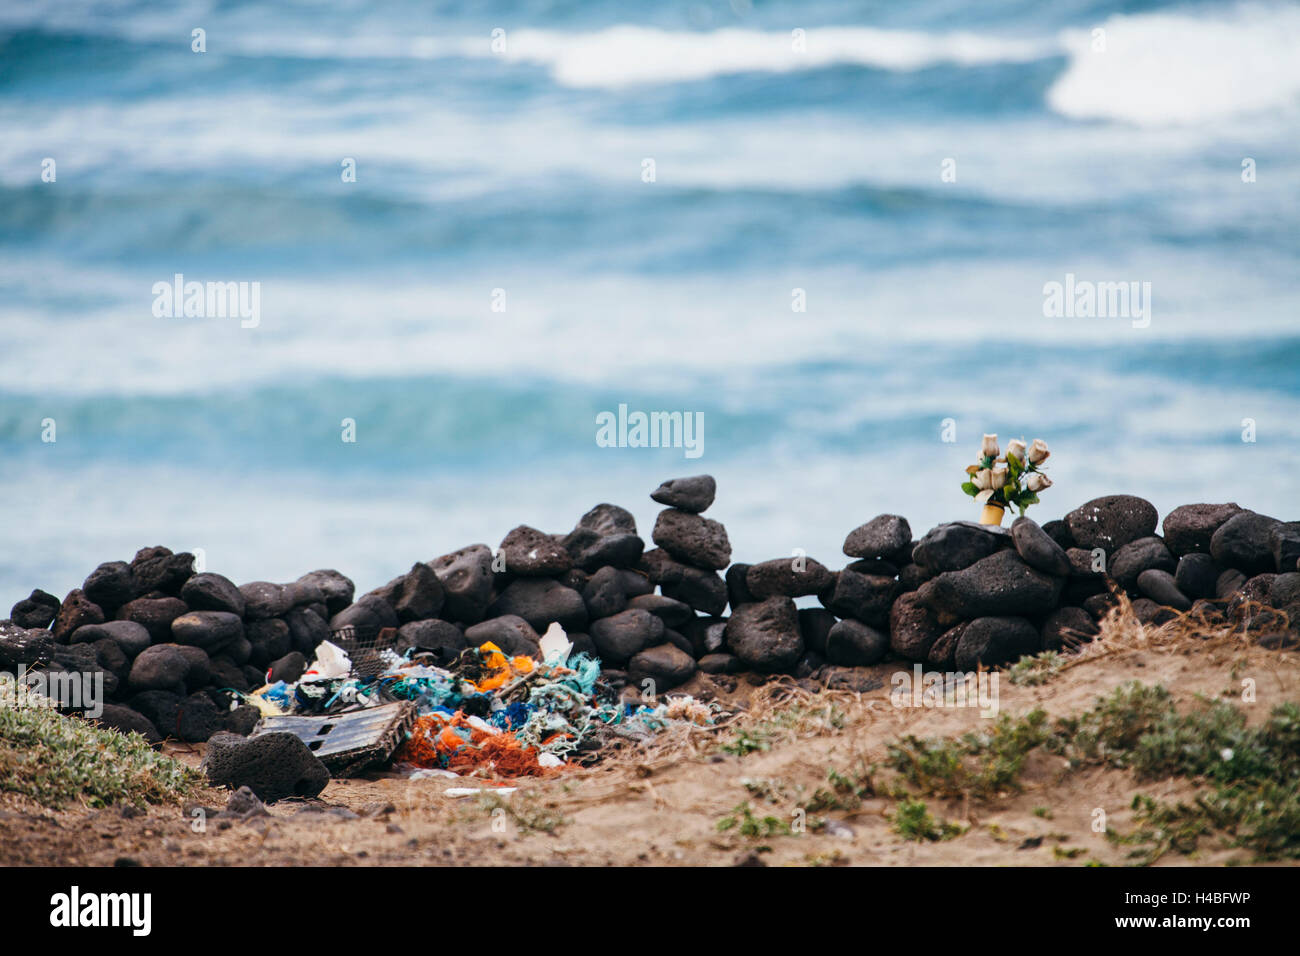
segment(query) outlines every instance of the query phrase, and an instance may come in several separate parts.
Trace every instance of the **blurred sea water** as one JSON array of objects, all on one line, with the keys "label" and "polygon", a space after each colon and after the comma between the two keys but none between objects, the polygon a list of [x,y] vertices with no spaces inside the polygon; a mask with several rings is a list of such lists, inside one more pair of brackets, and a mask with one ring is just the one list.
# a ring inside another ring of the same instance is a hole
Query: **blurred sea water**
[{"label": "blurred sea water", "polygon": [[[1054,484],[1032,515],[1046,521],[1101,493],[1140,493],[1164,512],[1183,502],[1228,500],[1284,518],[1300,517],[1300,230],[1300,9],[1293,5],[1095,2],[966,4],[733,3],[396,3],[104,2],[6,3],[0,19],[0,613],[36,586],[64,595],[97,564],[154,544],[204,550],[208,566],[234,578],[279,580],[334,565],[367,590],[420,561],[478,540],[493,545],[519,522],[561,532],[601,500],[631,508],[647,541],[657,509],[647,494],[664,478],[707,471],[719,479],[716,506],[740,561],[804,552],[834,566],[846,531],[884,510],[907,515],[917,535],[936,522],[976,516],[958,485],[984,431],[1050,441]],[[597,445],[597,415],[629,408],[704,413],[703,454]],[[261,321],[154,316],[152,286],[179,273],[198,281],[259,282]],[[1070,274],[1089,281],[1152,283],[1151,322],[1043,315],[1044,285]],[[191,51],[193,29],[205,30],[206,53]],[[341,441],[344,419],[356,421],[356,443]],[[948,417],[959,440],[940,441]]]}]

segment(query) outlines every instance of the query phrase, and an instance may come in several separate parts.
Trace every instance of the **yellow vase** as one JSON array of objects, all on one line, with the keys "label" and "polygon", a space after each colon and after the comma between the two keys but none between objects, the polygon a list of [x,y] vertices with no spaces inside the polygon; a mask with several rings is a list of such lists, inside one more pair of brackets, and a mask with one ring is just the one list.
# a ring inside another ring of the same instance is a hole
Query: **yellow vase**
[{"label": "yellow vase", "polygon": [[980,518],[980,523],[986,525],[994,525],[1001,526],[1005,514],[1005,510],[1004,506],[994,503],[986,503],[983,507]]}]

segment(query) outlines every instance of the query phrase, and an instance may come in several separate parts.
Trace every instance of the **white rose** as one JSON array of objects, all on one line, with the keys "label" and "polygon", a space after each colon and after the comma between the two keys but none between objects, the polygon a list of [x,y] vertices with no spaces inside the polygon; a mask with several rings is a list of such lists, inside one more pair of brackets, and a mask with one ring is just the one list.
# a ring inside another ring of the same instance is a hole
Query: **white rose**
[{"label": "white rose", "polygon": [[983,505],[988,502],[994,493],[993,489],[989,489],[980,492],[976,497],[977,504]]},{"label": "white rose", "polygon": [[1028,451],[1028,458],[1031,463],[1036,465],[1044,461],[1050,456],[1050,452],[1046,443],[1041,440],[1035,439]]},{"label": "white rose", "polygon": [[997,458],[999,454],[999,449],[996,434],[986,434],[983,436],[982,449],[982,455],[992,458]]},{"label": "white rose", "polygon": [[1052,486],[1052,481],[1046,476],[1038,473],[1034,473],[1029,476],[1027,480],[1027,486],[1030,491],[1036,493]]},{"label": "white rose", "polygon": [[992,469],[991,476],[990,487],[995,490],[1003,488],[1006,482],[1008,472],[1005,465],[1001,465]]},{"label": "white rose", "polygon": [[972,481],[978,489],[984,490],[992,488],[992,479],[991,470],[986,468],[978,471],[973,477]]},{"label": "white rose", "polygon": [[1026,459],[1026,446],[1023,440],[1013,439],[1008,443],[1007,454],[1008,460],[1012,455],[1023,464]]}]

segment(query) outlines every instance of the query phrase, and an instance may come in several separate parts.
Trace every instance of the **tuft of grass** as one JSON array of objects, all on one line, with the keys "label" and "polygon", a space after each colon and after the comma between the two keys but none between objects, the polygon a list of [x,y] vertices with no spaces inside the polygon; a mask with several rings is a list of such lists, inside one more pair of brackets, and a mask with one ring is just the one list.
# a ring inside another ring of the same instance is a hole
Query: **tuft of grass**
[{"label": "tuft of grass", "polygon": [[763,838],[792,834],[791,826],[781,819],[770,815],[759,817],[755,816],[748,802],[743,802],[735,807],[730,813],[720,818],[715,827],[720,832],[734,831],[743,836],[753,838]]},{"label": "tuft of grass", "polygon": [[843,729],[846,723],[846,714],[840,706],[833,702],[822,703],[805,700],[799,700],[784,706],[775,707],[739,727],[732,738],[718,746],[721,752],[743,757],[755,752],[769,751],[773,744],[800,736],[818,735]]},{"label": "tuft of grass", "polygon": [[138,734],[122,734],[44,707],[0,705],[0,791],[20,794],[52,809],[76,802],[97,808],[119,803],[134,805],[176,803],[203,784],[204,776],[169,757],[159,754]]},{"label": "tuft of grass", "polygon": [[516,793],[508,797],[490,793],[478,795],[478,806],[490,816],[497,810],[503,811],[506,817],[513,822],[520,833],[531,833],[535,832],[553,835],[558,828],[567,822],[561,813],[540,804],[534,795]]},{"label": "tuft of grass", "polygon": [[905,737],[889,747],[889,763],[912,788],[924,795],[948,798],[968,797],[983,800],[1020,789],[1019,778],[1027,755],[1047,738],[1047,716],[1040,708],[1022,717],[1001,716],[989,731],[967,734],[957,739]]},{"label": "tuft of grass", "polygon": [[874,768],[860,761],[843,772],[832,768],[827,773],[827,786],[818,788],[802,806],[809,813],[836,810],[851,812],[859,810],[863,800],[875,797],[877,793],[874,777]]},{"label": "tuft of grass", "polygon": [[1046,651],[1039,654],[1022,658],[1006,670],[1009,681],[1013,684],[1024,686],[1038,686],[1046,683],[1055,677],[1071,659],[1055,651]]},{"label": "tuft of grass", "polygon": [[892,818],[894,831],[906,839],[921,842],[929,841],[934,842],[952,839],[966,832],[963,827],[949,822],[937,820],[931,815],[924,801],[904,799],[900,801]]}]

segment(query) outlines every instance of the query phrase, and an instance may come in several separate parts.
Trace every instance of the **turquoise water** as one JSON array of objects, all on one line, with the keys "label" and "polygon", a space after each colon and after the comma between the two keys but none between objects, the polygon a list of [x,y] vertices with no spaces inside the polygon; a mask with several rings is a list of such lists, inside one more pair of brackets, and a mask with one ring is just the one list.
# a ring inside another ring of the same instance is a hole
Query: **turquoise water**
[{"label": "turquoise water", "polygon": [[[573,3],[377,4],[360,1],[261,8],[243,3],[69,3],[5,5],[0,30],[0,612],[36,585],[63,594],[97,564],[157,543],[204,551],[208,566],[239,579],[283,578],[334,565],[368,589],[421,560],[480,539],[493,545],[518,522],[562,532],[598,500],[632,507],[647,538],[656,508],[646,494],[667,476],[711,471],[737,557],[758,560],[802,550],[833,565],[845,532],[882,510],[909,515],[915,531],[974,511],[957,487],[984,431],[1049,440],[1054,485],[1037,511],[1045,521],[1100,493],[1146,495],[1163,511],[1190,500],[1226,500],[1295,518],[1300,435],[1299,231],[1300,13],[1294,5],[1082,2],[1062,4],[665,4]],[[599,447],[596,417],[619,408],[704,414],[702,457],[674,448]],[[189,281],[259,283],[259,320],[155,315],[153,286],[180,273]],[[1085,281],[1151,283],[1149,318],[1044,316],[1044,286],[1069,274]],[[206,30],[206,53],[191,51],[192,29]],[[958,443],[940,440],[951,417]]]}]

